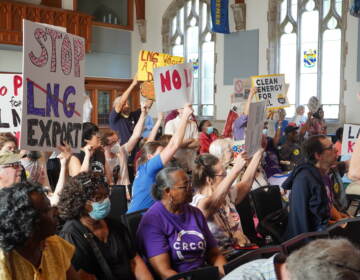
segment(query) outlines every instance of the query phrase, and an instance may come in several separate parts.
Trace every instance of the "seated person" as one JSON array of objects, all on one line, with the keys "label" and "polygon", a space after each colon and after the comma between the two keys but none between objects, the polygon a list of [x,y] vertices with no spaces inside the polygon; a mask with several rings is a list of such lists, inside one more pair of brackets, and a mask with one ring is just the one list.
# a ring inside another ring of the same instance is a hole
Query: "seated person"
[{"label": "seated person", "polygon": [[[261,148],[255,155],[249,165],[249,170],[245,171],[242,180],[234,185],[233,184],[235,180],[246,165],[245,152],[240,153],[235,160],[235,164],[227,174],[222,162],[216,156],[209,154],[204,154],[199,156],[196,161],[196,166],[193,172],[193,186],[196,191],[192,201],[192,205],[198,207],[204,215],[207,221],[210,230],[216,239],[222,253],[226,256],[237,254],[236,250],[249,244],[250,242],[243,232],[239,215],[236,210],[235,205],[241,202],[251,189],[252,184],[247,181],[252,181],[263,152]],[[251,180],[245,180],[250,176]]]},{"label": "seated person", "polygon": [[222,280],[273,280],[275,279],[284,280],[351,280],[360,279],[360,250],[346,239],[318,239],[297,250],[292,253],[285,259],[281,255],[277,254],[268,259],[259,259],[243,264],[225,276]]},{"label": "seated person", "polygon": [[301,147],[299,143],[299,136],[298,131],[299,127],[291,125],[288,125],[285,129],[285,143],[280,146],[279,156],[280,158],[280,162],[283,166],[283,170],[288,171],[293,170],[295,166],[302,162],[303,160],[303,155]]},{"label": "seated person", "polygon": [[[113,279],[152,279],[151,275],[143,261],[137,254],[126,227],[119,223],[112,223],[106,218],[110,210],[109,189],[108,185],[104,182],[104,178],[95,173],[90,172],[86,173],[81,173],[74,177],[65,185],[63,190],[60,195],[60,199],[58,205],[60,216],[65,222],[60,234],[63,238],[73,244],[76,248],[72,263],[76,270],[82,270],[90,274],[95,275],[97,279],[109,279],[108,273],[103,270],[103,265],[101,265],[89,238],[96,244],[100,253],[110,269]],[[88,234],[88,238],[85,238],[85,234]]]},{"label": "seated person", "polygon": [[149,262],[155,271],[162,279],[166,279],[181,272],[184,272],[202,267],[207,263],[219,267],[220,273],[223,274],[223,267],[225,260],[218,249],[216,241],[209,230],[205,219],[200,210],[189,205],[192,198],[192,191],[191,182],[186,174],[182,169],[175,167],[169,167],[160,171],[156,177],[156,181],[152,189],[153,196],[157,201],[143,216],[137,231],[137,244],[140,252]]},{"label": "seated person", "polygon": [[57,221],[56,216],[56,209],[52,207],[44,192],[42,186],[26,182],[14,184],[10,187],[0,189],[0,279],[5,280],[19,279],[23,280],[44,279],[56,279],[60,280],[71,279],[79,279],[76,272],[70,263],[74,253],[74,247],[66,241],[55,235]]}]

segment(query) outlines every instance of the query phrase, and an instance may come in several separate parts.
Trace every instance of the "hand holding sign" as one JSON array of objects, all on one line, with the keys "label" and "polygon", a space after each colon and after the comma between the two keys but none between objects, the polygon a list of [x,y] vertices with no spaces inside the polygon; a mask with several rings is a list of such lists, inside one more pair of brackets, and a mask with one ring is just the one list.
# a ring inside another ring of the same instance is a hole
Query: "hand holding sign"
[{"label": "hand holding sign", "polygon": [[190,118],[191,114],[192,116],[193,110],[192,105],[188,103],[186,104],[185,105],[183,110],[183,114],[189,118]]}]

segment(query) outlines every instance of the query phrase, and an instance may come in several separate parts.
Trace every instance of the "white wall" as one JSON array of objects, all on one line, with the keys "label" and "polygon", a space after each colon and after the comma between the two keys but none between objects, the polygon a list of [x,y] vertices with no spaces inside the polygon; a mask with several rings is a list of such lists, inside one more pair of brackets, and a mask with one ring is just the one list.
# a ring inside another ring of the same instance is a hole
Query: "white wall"
[{"label": "white wall", "polygon": [[[344,94],[344,104],[346,108],[345,118],[346,122],[360,123],[360,115],[357,110],[360,105],[356,98],[356,93],[360,91],[360,84],[356,82],[357,40],[358,20],[348,14],[348,22],[347,26],[346,39],[348,43],[348,54],[346,58],[345,78],[347,81],[347,89]],[[162,40],[161,33],[162,17],[166,9],[173,0],[157,0],[155,5],[146,4],[147,32],[147,41],[144,45],[140,41],[136,27],[132,35],[132,72],[135,73],[137,68],[137,57],[140,49],[158,51],[162,51]],[[247,9],[247,30],[259,29],[259,74],[267,74],[267,65],[266,54],[268,46],[268,24],[267,19],[268,1],[260,0],[246,1]],[[216,44],[217,60],[215,80],[217,87],[217,92],[215,98],[215,104],[217,105],[216,116],[216,120],[225,120],[230,106],[230,100],[229,96],[232,92],[232,86],[224,86],[223,81],[223,49],[224,35],[216,34]]]}]

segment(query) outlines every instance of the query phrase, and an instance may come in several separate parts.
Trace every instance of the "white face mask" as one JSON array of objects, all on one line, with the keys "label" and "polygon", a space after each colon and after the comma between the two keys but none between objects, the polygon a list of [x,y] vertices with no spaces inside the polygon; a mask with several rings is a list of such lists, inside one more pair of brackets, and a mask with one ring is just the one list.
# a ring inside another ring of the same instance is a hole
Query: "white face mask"
[{"label": "white face mask", "polygon": [[117,143],[113,145],[110,150],[112,153],[116,154],[120,152],[120,145],[121,144]]}]

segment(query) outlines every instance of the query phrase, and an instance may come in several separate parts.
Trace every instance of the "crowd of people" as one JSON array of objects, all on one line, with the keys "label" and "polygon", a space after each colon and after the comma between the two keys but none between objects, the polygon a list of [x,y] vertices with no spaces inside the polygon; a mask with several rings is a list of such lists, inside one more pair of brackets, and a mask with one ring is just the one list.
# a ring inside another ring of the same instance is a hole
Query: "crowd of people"
[{"label": "crowd of people", "polygon": [[[256,239],[247,235],[248,230],[242,222],[239,206],[252,191],[261,187],[280,185],[283,205],[288,212],[287,228],[283,232],[282,240],[287,240],[302,233],[325,230],[328,226],[350,216],[347,212],[348,204],[342,179],[345,173],[356,180],[360,180],[360,142],[356,144],[352,162],[339,160],[342,132],[337,133],[339,142],[335,145],[327,135],[327,128],[322,107],[305,115],[305,106],[298,107],[292,120],[286,119],[286,110],[278,110],[274,137],[269,136],[269,121],[264,123],[261,146],[250,158],[245,150],[235,154],[233,149],[234,141],[242,141],[246,138],[249,108],[256,91],[251,90],[244,109],[232,123],[232,138],[222,136],[209,120],[197,121],[190,104],[167,114],[159,113],[154,124],[147,114],[154,101],[148,100],[138,110],[132,111],[128,101],[131,92],[138,82],[136,76],[129,88],[113,101],[114,105],[109,117],[109,128],[100,130],[94,123],[83,123],[81,152],[75,154],[67,143],[58,147],[58,151],[51,154],[38,151],[18,151],[17,139],[11,133],[2,133],[0,139],[0,279],[166,279],[174,275],[209,265],[218,267],[221,276],[225,275],[223,265],[245,252],[270,244],[267,237],[257,233]],[[258,260],[235,269],[225,279],[360,279],[360,252],[347,240],[317,240],[292,254],[285,260],[279,255],[267,260]],[[120,221],[125,214],[114,212],[114,207],[123,202],[111,195],[119,189],[124,189],[127,213],[143,213],[135,235]],[[255,210],[250,218],[257,222]],[[159,131],[164,122],[163,135]],[[341,274],[343,278],[332,278]]]}]

